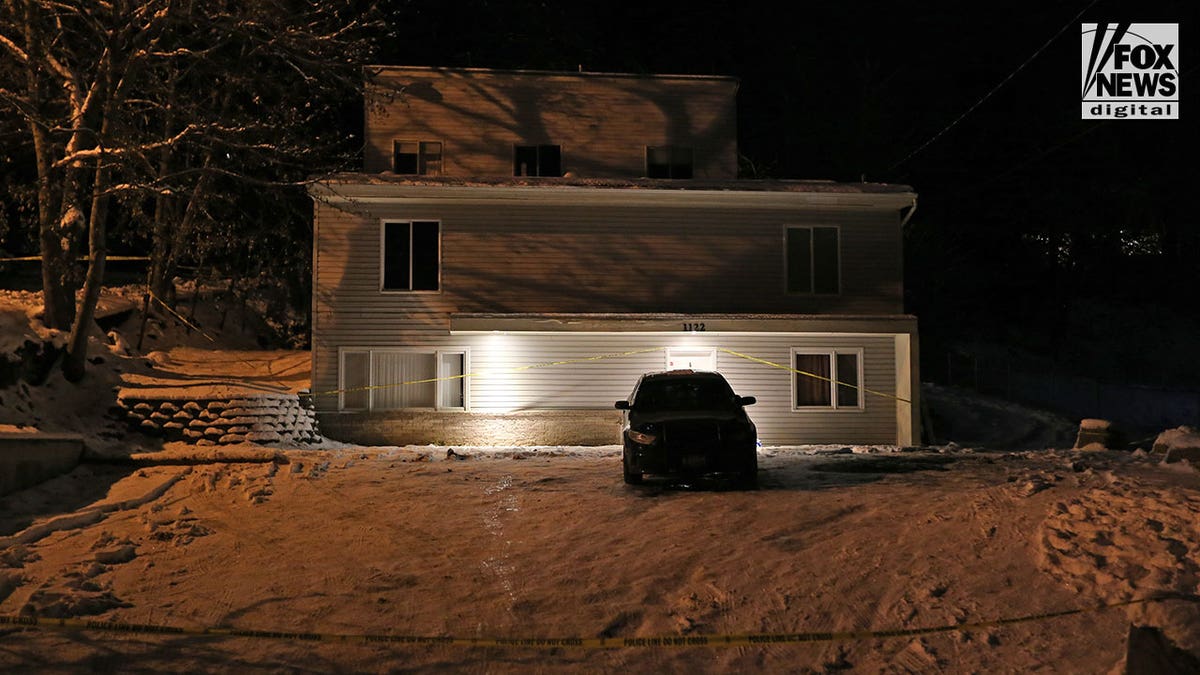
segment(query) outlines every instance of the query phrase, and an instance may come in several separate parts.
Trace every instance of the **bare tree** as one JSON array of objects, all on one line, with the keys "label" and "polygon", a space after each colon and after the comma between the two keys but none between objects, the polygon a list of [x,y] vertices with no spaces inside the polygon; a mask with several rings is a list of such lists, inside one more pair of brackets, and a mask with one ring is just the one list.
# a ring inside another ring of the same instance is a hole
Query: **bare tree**
[{"label": "bare tree", "polygon": [[[340,4],[295,0],[0,0],[0,105],[15,110],[25,122],[33,147],[38,179],[38,220],[46,325],[71,332],[63,371],[73,381],[83,376],[87,339],[104,276],[108,217],[116,197],[144,227],[152,244],[151,287],[164,292],[182,251],[195,247],[198,226],[212,202],[226,198],[214,186],[230,189],[230,180],[266,186],[292,184],[344,162],[347,143],[335,126],[334,101],[351,96],[361,78],[357,66],[366,60],[373,11],[370,2]],[[88,268],[82,279],[73,261],[86,250]]]}]

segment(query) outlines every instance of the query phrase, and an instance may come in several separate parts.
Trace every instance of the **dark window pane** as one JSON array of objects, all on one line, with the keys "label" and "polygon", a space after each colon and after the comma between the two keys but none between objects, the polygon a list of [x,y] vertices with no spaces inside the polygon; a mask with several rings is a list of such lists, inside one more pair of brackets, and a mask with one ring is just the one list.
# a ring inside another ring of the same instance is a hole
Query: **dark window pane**
[{"label": "dark window pane", "polygon": [[671,160],[670,149],[667,147],[647,147],[646,151],[647,155],[647,177],[652,178],[671,178]]},{"label": "dark window pane", "polygon": [[440,253],[439,248],[439,224],[435,222],[413,222],[412,255],[412,290],[437,290],[439,286]]},{"label": "dark window pane", "polygon": [[384,290],[409,290],[410,248],[409,223],[400,222],[389,222],[384,224],[383,285]]},{"label": "dark window pane", "polygon": [[818,227],[812,229],[813,237],[813,262],[814,292],[818,293],[835,294],[839,292],[839,266],[838,233],[837,228],[829,227]]},{"label": "dark window pane", "polygon": [[688,179],[693,177],[693,154],[691,148],[671,146],[646,146],[646,165],[647,177],[658,178]]},{"label": "dark window pane", "polygon": [[859,367],[857,354],[838,354],[837,357],[838,407],[857,407],[859,403],[858,377]]},{"label": "dark window pane", "polygon": [[394,144],[394,150],[393,171],[397,174],[419,174],[419,143],[415,142],[397,141]]},{"label": "dark window pane", "polygon": [[811,230],[807,228],[789,228],[786,232],[787,282],[787,291],[795,293],[805,293],[812,292],[811,242]]},{"label": "dark window pane", "polygon": [[691,148],[673,148],[671,163],[671,177],[677,179],[689,179],[693,177],[693,154]]},{"label": "dark window pane", "polygon": [[795,354],[795,369],[801,372],[795,374],[796,407],[831,407],[831,385],[829,381],[831,374],[831,361],[828,354]]},{"label": "dark window pane", "polygon": [[557,145],[540,145],[538,148],[538,170],[536,175],[541,176],[546,176],[557,177],[562,175],[561,164],[561,148]]},{"label": "dark window pane", "polygon": [[514,146],[514,176],[536,176],[538,156],[537,146]]}]

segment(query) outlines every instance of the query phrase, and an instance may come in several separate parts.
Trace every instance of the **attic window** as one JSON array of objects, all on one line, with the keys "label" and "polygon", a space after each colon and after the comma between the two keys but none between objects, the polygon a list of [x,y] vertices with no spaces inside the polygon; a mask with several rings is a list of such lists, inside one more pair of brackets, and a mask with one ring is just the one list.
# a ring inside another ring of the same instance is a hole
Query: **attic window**
[{"label": "attic window", "polygon": [[557,145],[542,144],[544,145],[514,146],[514,176],[548,176],[557,177],[562,176],[561,147]]},{"label": "attic window", "polygon": [[394,173],[398,174],[438,176],[442,174],[442,163],[443,151],[441,142],[433,141],[420,141],[394,140],[393,169]]},{"label": "attic window", "polygon": [[650,178],[689,179],[693,178],[693,152],[691,147],[669,146],[646,146],[646,175]]}]

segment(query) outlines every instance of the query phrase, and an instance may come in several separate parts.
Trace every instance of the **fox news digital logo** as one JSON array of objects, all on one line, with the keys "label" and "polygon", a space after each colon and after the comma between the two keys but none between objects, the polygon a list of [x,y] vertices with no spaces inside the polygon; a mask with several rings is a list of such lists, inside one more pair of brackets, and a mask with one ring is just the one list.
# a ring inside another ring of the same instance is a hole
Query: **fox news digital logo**
[{"label": "fox news digital logo", "polygon": [[1082,119],[1179,119],[1180,76],[1178,24],[1084,23],[1082,27]]}]

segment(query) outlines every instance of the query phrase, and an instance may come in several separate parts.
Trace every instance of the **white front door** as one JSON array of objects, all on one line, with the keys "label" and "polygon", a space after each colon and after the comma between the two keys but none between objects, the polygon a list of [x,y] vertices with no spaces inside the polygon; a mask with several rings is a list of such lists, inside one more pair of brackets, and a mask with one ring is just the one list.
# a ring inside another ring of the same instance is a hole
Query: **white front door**
[{"label": "white front door", "polygon": [[708,348],[668,348],[666,355],[666,370],[686,369],[709,371],[716,371],[716,350]]}]

